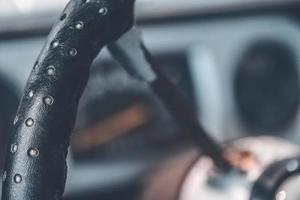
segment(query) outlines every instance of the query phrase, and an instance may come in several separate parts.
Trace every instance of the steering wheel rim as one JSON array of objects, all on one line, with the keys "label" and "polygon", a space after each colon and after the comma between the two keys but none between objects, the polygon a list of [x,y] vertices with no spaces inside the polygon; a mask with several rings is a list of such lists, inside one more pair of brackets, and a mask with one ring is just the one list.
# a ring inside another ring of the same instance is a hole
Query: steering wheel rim
[{"label": "steering wheel rim", "polygon": [[251,194],[250,200],[276,199],[276,196],[279,188],[290,178],[300,174],[300,157],[297,157],[293,158],[282,160],[278,162],[274,163],[267,168],[255,183],[252,189]]},{"label": "steering wheel rim", "polygon": [[134,0],[71,0],[67,5],[57,23],[53,28],[42,51],[39,56],[30,75],[14,122],[15,126],[15,133],[12,138],[6,163],[3,182],[2,200],[22,200],[26,199],[35,200],[45,200],[62,199],[64,190],[67,171],[66,160],[69,144],[69,140],[74,124],[78,102],[89,77],[89,69],[92,62],[103,46],[117,39],[132,26],[134,19],[133,12]]}]

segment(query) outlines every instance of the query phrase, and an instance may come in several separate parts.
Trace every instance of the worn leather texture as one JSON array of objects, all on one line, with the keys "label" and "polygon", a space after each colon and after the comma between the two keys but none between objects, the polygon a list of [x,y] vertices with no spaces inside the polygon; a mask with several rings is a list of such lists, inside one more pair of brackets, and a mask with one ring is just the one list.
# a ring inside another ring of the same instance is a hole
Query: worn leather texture
[{"label": "worn leather texture", "polygon": [[15,132],[11,141],[10,149],[5,168],[2,195],[2,200],[47,200],[62,199],[64,190],[67,171],[66,162],[67,150],[69,146],[69,140],[74,124],[78,102],[89,77],[89,68],[94,58],[103,46],[117,39],[133,25],[133,10],[134,0],[71,0],[63,12],[50,34],[41,53],[36,62],[28,80],[23,97],[20,103],[15,120]]}]

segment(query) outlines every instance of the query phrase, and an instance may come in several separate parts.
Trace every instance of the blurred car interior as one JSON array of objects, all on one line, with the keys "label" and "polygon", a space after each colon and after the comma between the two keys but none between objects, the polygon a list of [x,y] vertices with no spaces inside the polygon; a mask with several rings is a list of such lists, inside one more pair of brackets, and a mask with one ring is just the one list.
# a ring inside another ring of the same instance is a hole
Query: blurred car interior
[{"label": "blurred car interior", "polygon": [[[197,113],[199,120],[212,137],[221,143],[226,143],[233,140],[246,137],[268,136],[277,137],[296,146],[300,146],[300,115],[299,111],[300,99],[300,2],[296,0],[188,0],[184,1],[166,0],[137,0],[136,11],[137,23],[147,46],[162,65],[169,78],[178,86],[189,103]],[[81,99],[71,143],[70,153],[68,159],[68,175],[65,196],[65,200],[101,199],[112,200],[120,199],[129,200],[139,199],[144,200],[151,199],[144,190],[155,179],[157,170],[169,163],[168,167],[187,162],[198,155],[193,146],[162,103],[147,85],[130,77],[105,49],[95,60],[92,67],[88,84]],[[35,60],[53,24],[66,4],[67,0],[0,0],[0,86],[1,90],[0,117],[0,171],[2,171],[10,137],[13,133],[13,120],[28,77]],[[168,177],[157,182],[166,182],[162,187],[168,187]],[[179,171],[173,170],[173,175],[181,176]],[[189,152],[189,160],[184,155]]]}]

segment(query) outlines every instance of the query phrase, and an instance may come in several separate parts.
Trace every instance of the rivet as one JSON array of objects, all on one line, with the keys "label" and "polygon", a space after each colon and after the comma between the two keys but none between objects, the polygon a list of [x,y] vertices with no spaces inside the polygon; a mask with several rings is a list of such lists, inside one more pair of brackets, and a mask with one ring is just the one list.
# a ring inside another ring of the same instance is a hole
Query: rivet
[{"label": "rivet", "polygon": [[103,16],[107,14],[108,10],[106,7],[101,7],[103,8],[100,8],[98,12],[99,12],[99,14],[103,15]]},{"label": "rivet", "polygon": [[17,183],[21,183],[22,181],[22,176],[20,174],[16,174],[14,177],[14,182]]},{"label": "rivet", "polygon": [[54,48],[58,47],[59,45],[59,41],[57,40],[53,40],[51,44],[51,47]]},{"label": "rivet", "polygon": [[72,56],[76,56],[77,54],[77,50],[74,48],[73,48],[69,50],[69,55]]},{"label": "rivet", "polygon": [[285,191],[281,191],[277,193],[275,199],[276,200],[286,200],[287,196],[286,192]]},{"label": "rivet", "polygon": [[38,157],[39,153],[39,150],[36,148],[30,148],[28,151],[28,155],[31,157],[36,158],[34,157]]},{"label": "rivet", "polygon": [[51,105],[55,102],[54,101],[53,97],[49,96],[47,96],[45,97],[43,102],[47,105]]},{"label": "rivet", "polygon": [[31,98],[34,96],[34,92],[32,90],[28,93],[28,97]]},{"label": "rivet", "polygon": [[49,76],[53,76],[55,73],[55,68],[52,64],[50,67],[49,65],[47,69],[47,73]]},{"label": "rivet", "polygon": [[32,127],[34,124],[34,120],[32,118],[28,118],[25,122],[26,126],[28,127]]},{"label": "rivet", "polygon": [[292,160],[288,162],[286,166],[287,171],[291,172],[296,171],[299,167],[299,162],[296,160]]},{"label": "rivet", "polygon": [[75,28],[79,30],[83,29],[84,25],[85,24],[81,21],[78,21],[77,23],[76,21]]},{"label": "rivet", "polygon": [[18,145],[15,143],[13,144],[12,144],[10,149],[11,153],[16,153],[18,149]]}]

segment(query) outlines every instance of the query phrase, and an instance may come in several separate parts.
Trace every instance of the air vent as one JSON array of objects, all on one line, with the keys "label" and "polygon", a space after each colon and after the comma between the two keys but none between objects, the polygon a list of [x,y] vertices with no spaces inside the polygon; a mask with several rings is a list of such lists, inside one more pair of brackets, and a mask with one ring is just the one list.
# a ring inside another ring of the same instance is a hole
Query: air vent
[{"label": "air vent", "polygon": [[240,115],[245,125],[251,130],[257,133],[264,132],[262,133],[270,132],[275,133],[288,127],[295,117],[298,111],[299,101],[299,76],[298,71],[297,58],[292,50],[289,46],[277,41],[262,40],[250,46],[240,61],[236,71],[234,83],[235,96]]}]

